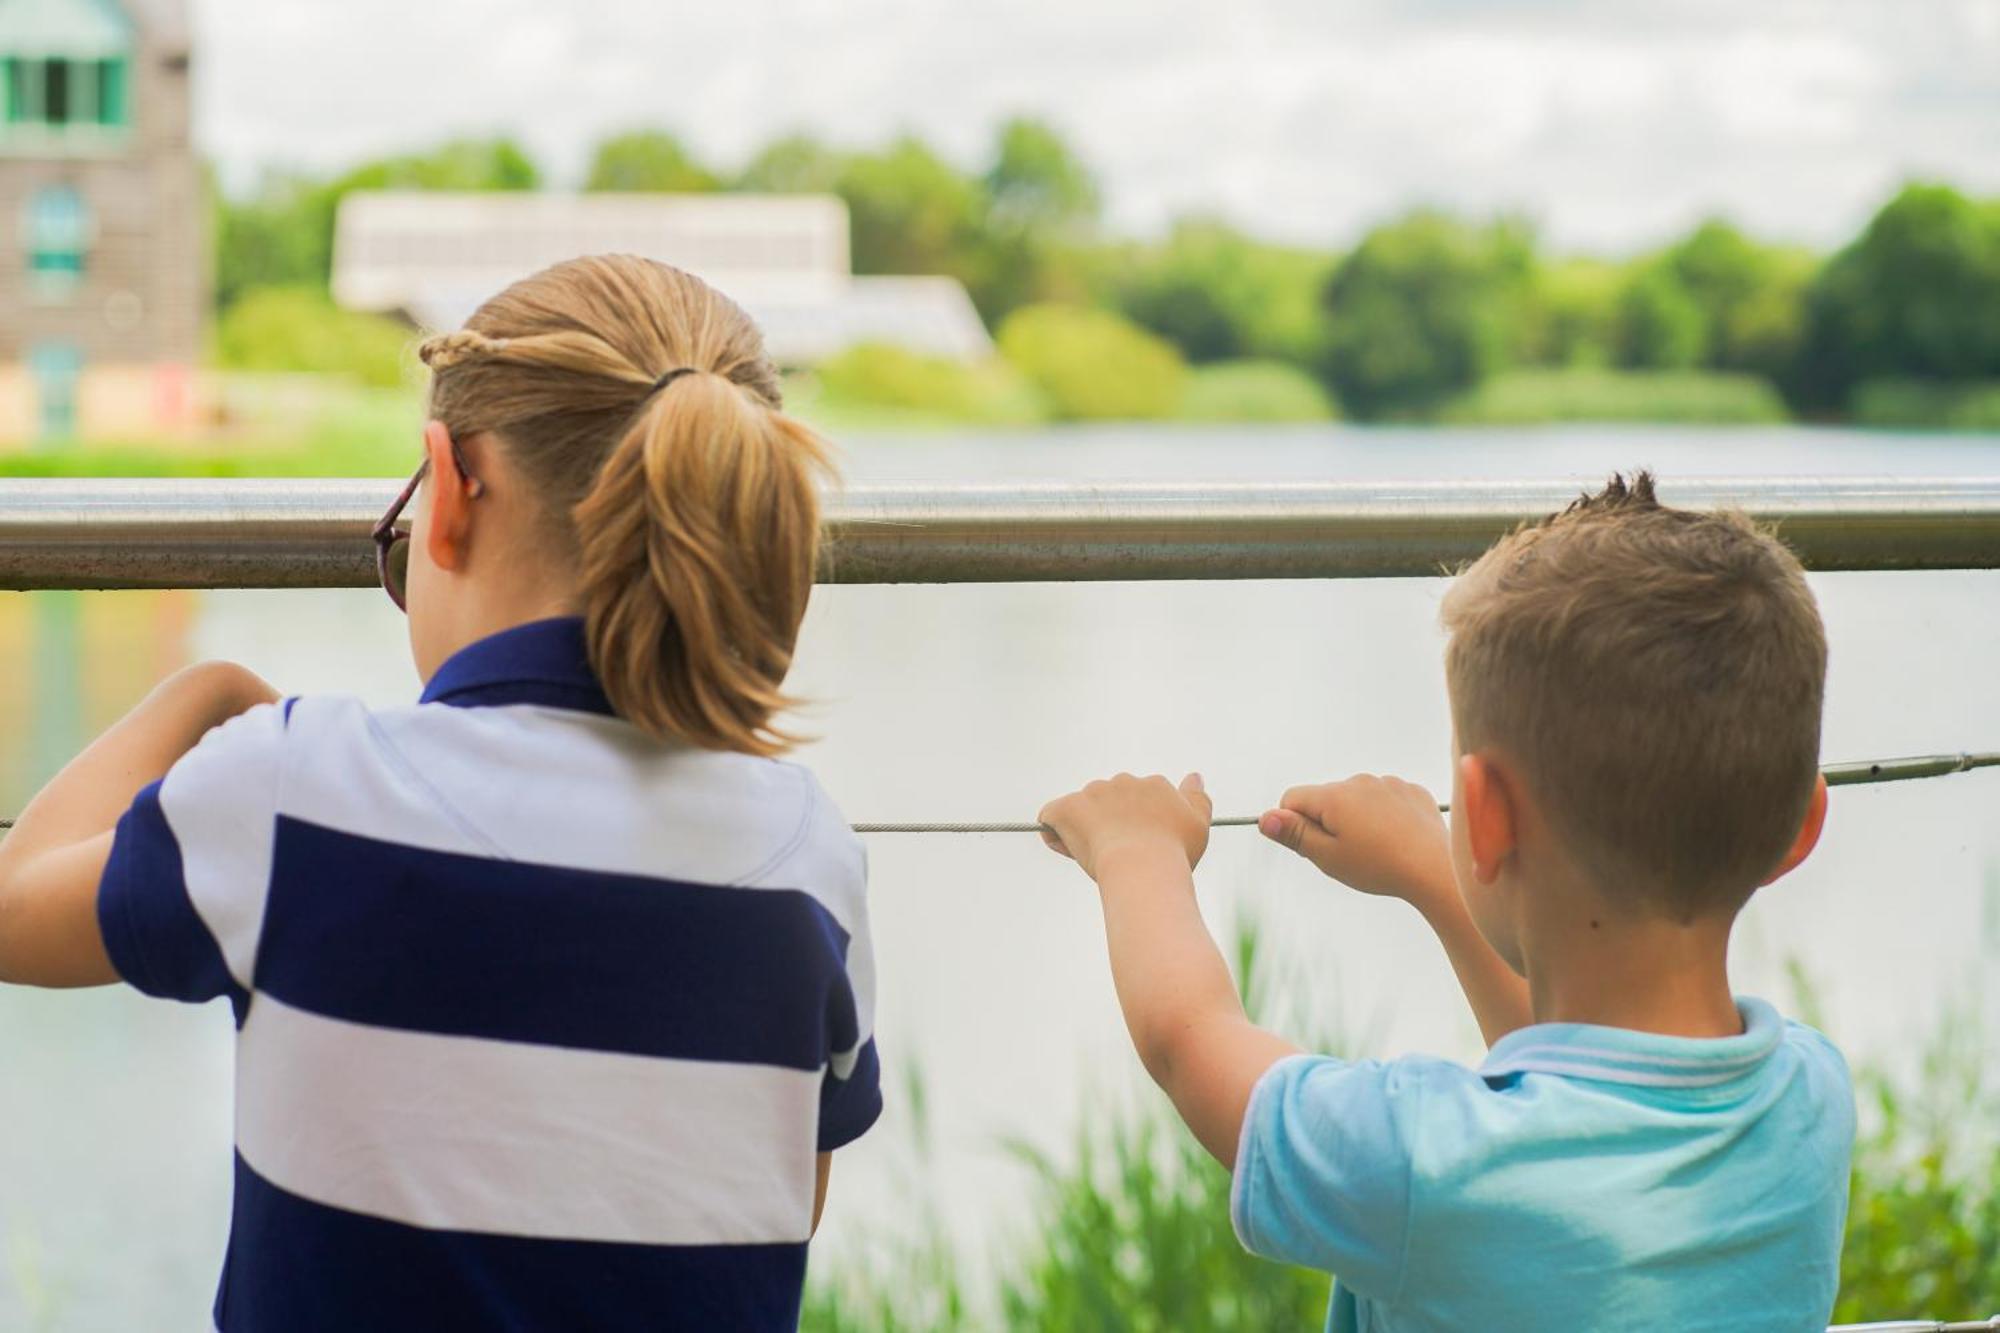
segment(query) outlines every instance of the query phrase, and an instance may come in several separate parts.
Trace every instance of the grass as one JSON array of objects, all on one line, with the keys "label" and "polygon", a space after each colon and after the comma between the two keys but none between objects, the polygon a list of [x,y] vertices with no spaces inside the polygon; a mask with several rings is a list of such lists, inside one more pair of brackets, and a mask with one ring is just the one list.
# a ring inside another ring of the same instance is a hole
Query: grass
[{"label": "grass", "polygon": [[1707,425],[1772,424],[1790,417],[1776,389],[1758,376],[1712,372],[1644,372],[1589,368],[1521,369],[1502,373],[1448,404],[1439,415],[1447,423],[1469,425],[1518,425],[1563,422],[1644,422]]},{"label": "grass", "polygon": [[1963,1319],[1986,1317],[2000,1304],[2000,1082],[1992,1070],[1981,1024],[1962,1017],[1945,1021],[1924,1049],[1915,1076],[1900,1080],[1878,1070],[1862,1070],[1856,1082],[1865,1127],[1856,1145],[1836,1321],[1848,1322],[1896,1317]]},{"label": "grass", "polygon": [[1901,379],[1869,380],[1855,389],[1850,406],[1853,424],[1874,428],[1993,432],[2000,431],[2000,381],[1945,382]]},{"label": "grass", "polygon": [[48,445],[0,453],[0,477],[235,477],[400,476],[412,471],[419,456],[422,415],[421,397],[414,390],[370,388],[331,378],[233,376],[222,380],[220,419],[211,433],[197,440],[132,440]]}]

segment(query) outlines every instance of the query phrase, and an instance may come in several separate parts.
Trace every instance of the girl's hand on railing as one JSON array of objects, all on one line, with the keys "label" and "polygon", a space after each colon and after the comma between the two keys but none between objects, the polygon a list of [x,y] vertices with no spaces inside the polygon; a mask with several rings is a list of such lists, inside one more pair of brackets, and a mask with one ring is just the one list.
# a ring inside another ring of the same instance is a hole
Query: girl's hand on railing
[{"label": "girl's hand on railing", "polygon": [[102,937],[97,911],[97,893],[112,848],[115,827],[142,788],[165,775],[212,730],[240,714],[280,697],[268,683],[236,663],[204,662],[169,676],[130,712],[55,776],[29,804],[0,845],[0,981],[50,986],[98,985],[119,980]]},{"label": "girl's hand on railing", "polygon": [[211,660],[189,666],[162,683],[159,694],[184,694],[196,722],[204,722],[196,736],[258,705],[278,702],[281,696],[275,688],[255,673],[237,663],[221,660]]}]

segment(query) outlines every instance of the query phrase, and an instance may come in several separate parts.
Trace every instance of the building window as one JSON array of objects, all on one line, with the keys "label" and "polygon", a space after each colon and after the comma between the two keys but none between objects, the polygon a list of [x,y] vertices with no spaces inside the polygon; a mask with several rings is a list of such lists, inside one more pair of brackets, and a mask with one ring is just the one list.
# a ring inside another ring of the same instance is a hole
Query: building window
[{"label": "building window", "polygon": [[79,388],[84,363],[81,351],[73,345],[65,343],[42,343],[30,349],[28,360],[37,398],[38,434],[44,441],[64,441],[77,434]]},{"label": "building window", "polygon": [[0,124],[10,129],[57,131],[85,128],[117,130],[130,127],[129,62],[122,57],[91,59],[9,57],[0,57]]},{"label": "building window", "polygon": [[45,299],[60,299],[69,295],[82,282],[90,242],[91,222],[88,206],[80,194],[70,186],[58,185],[43,188],[30,198],[27,221],[27,254],[30,284],[35,293]]}]

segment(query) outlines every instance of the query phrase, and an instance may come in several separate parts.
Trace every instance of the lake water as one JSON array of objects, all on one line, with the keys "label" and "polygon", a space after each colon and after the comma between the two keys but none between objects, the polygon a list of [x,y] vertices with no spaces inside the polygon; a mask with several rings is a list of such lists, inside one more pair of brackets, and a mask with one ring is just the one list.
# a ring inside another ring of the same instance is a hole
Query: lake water
[{"label": "lake water", "polygon": [[[1047,796],[1116,768],[1205,772],[1220,813],[1257,812],[1288,784],[1370,769],[1445,784],[1448,734],[1435,614],[1441,580],[824,588],[814,597],[793,685],[815,702],[802,722],[821,737],[804,755],[853,819],[1026,819]],[[1000,1141],[1021,1137],[1061,1155],[1083,1115],[1146,1095],[1114,1006],[1093,893],[1082,877],[1027,836],[872,838],[872,895],[891,1106],[880,1128],[839,1158],[816,1265],[855,1259],[920,1224],[912,1197],[927,1199],[968,1253],[989,1258],[1023,1229],[1030,1182]],[[225,1006],[185,1009],[110,989],[74,995],[0,991],[0,1329],[73,1330],[203,1327],[228,1218],[231,1029]],[[1997,1008],[1979,983],[2000,955],[2000,771],[1837,792],[1825,841],[1805,868],[1756,899],[1737,933],[1737,987],[1790,1003],[1794,964],[1819,988],[1827,1026],[1856,1060],[1896,1059],[1946,1012]],[[1643,464],[1673,476],[1820,474],[2000,475],[2000,439],[1797,430],[1117,430],[846,440],[850,476],[872,480],[1590,477]],[[239,658],[290,692],[347,691],[386,705],[415,694],[400,617],[378,592],[0,595],[0,808],[12,811],[59,761],[172,667],[204,655]],[[1405,907],[1344,892],[1250,830],[1218,830],[1199,878],[1205,909],[1219,926],[1252,912],[1279,956],[1286,1006],[1360,1051],[1478,1057],[1477,1033],[1435,944]],[[1836,760],[2000,747],[2000,573],[1817,575],[1833,649],[1824,754]],[[931,1148],[915,1152],[904,1079],[922,1072]]]}]

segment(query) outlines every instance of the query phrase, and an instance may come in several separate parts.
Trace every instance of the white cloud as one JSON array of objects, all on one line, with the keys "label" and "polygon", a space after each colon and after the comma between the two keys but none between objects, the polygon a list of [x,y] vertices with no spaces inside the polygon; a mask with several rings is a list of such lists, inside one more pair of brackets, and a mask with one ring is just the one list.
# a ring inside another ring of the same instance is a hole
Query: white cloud
[{"label": "white cloud", "polygon": [[1615,250],[1650,243],[1708,212],[1726,212],[1761,230],[1822,245],[1841,241],[1899,178],[1927,173],[2000,194],[2000,23],[1991,0],[1383,0],[1011,0],[739,0],[730,7],[599,0],[588,6],[506,0],[198,0],[201,140],[235,182],[270,164],[320,169],[462,133],[513,132],[565,178],[575,179],[597,135],[642,124],[670,126],[722,163],[739,162],[764,140],[798,128],[860,145],[909,129],[970,164],[1004,115],[1044,115],[1071,136],[1102,176],[1115,225],[1153,231],[1185,211],[1224,212],[1265,233],[1330,244],[1415,201],[1530,213],[1560,242]]}]

